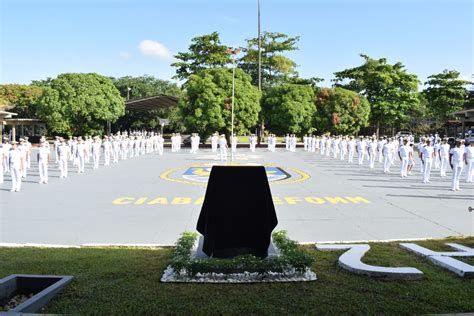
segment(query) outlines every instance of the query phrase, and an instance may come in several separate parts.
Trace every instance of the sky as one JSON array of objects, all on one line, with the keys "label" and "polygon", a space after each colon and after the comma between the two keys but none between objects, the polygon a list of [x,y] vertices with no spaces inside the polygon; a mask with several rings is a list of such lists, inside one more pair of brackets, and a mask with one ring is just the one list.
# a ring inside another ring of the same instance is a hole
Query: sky
[{"label": "sky", "polygon": [[[176,70],[171,66],[174,54],[187,50],[193,37],[217,31],[223,44],[230,46],[245,46],[245,39],[257,37],[257,0],[53,0],[0,0],[0,83],[28,84],[33,80],[45,79],[66,72],[93,72],[112,77],[150,75],[170,81]],[[423,83],[429,75],[452,69],[459,71],[462,78],[472,80],[474,48],[473,34],[474,26],[474,1],[470,0],[261,0],[261,31],[279,32],[300,37],[299,50],[288,54],[298,65],[297,70],[302,78],[317,77],[324,78],[323,86],[330,86],[334,72],[361,65],[363,61],[359,54],[364,53],[373,58],[387,58],[389,63],[402,62],[408,71],[417,75]]]}]

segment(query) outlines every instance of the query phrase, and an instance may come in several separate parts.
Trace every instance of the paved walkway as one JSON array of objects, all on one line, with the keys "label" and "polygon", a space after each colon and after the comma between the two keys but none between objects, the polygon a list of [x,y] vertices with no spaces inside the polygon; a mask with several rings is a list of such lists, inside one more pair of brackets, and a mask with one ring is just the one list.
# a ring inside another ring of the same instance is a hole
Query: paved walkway
[{"label": "paved walkway", "polygon": [[[91,243],[120,244],[173,244],[182,231],[195,229],[205,191],[205,183],[208,169],[218,158],[207,148],[192,156],[187,148],[178,153],[171,153],[168,148],[162,157],[154,153],[121,162],[108,168],[93,170],[88,165],[84,174],[77,174],[75,167],[70,168],[70,178],[59,180],[59,171],[53,163],[51,167],[49,185],[39,184],[37,168],[34,163],[20,193],[10,193],[10,177],[6,176],[5,183],[0,185],[0,243],[33,243],[78,245]],[[279,222],[277,229],[285,229],[293,239],[303,242],[403,239],[474,235],[474,213],[468,213],[468,206],[474,206],[474,184],[461,183],[462,191],[450,192],[450,172],[447,178],[441,178],[435,169],[430,184],[422,184],[418,164],[413,175],[406,179],[399,178],[397,161],[391,174],[383,174],[379,163],[371,171],[366,164],[359,166],[300,150],[293,154],[279,148],[274,154],[262,148],[251,154],[248,149],[239,149],[236,164],[267,164],[273,194]],[[234,196],[239,200],[245,196]]]}]

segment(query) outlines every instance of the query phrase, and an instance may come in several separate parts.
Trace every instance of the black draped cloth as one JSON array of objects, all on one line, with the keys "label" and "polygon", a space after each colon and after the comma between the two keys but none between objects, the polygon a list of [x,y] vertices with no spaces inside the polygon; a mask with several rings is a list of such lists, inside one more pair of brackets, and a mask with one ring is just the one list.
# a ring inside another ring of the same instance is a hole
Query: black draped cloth
[{"label": "black draped cloth", "polygon": [[209,256],[220,258],[228,258],[245,254],[251,254],[263,258],[267,257],[272,232],[278,223],[266,172],[264,166],[214,166],[211,171],[205,197],[197,225],[197,229],[204,237],[203,252]]}]

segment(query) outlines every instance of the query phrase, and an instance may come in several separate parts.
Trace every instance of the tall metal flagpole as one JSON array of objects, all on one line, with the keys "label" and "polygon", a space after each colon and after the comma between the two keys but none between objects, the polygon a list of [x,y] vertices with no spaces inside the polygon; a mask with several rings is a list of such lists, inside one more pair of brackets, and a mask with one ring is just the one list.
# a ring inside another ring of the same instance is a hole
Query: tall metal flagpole
[{"label": "tall metal flagpole", "polygon": [[234,136],[234,105],[235,85],[235,55],[233,55],[233,66],[232,85],[232,92],[231,119],[231,162],[235,161],[234,160],[234,152],[232,149],[232,140]]},{"label": "tall metal flagpole", "polygon": [[[232,90],[231,111],[231,139],[230,137],[231,143],[231,147],[232,149],[232,139],[234,136],[234,108],[235,88],[235,73],[236,63],[235,56],[242,50],[239,48],[235,48],[229,47],[228,49],[227,47],[227,52],[232,55],[232,62],[233,66],[232,71],[233,69],[232,76]],[[233,162],[234,160],[234,153],[231,149],[231,161]]]},{"label": "tall metal flagpole", "polygon": [[[260,16],[260,0],[258,0],[258,88],[261,93],[262,89],[262,85],[261,70],[261,37]],[[258,139],[259,146],[261,142],[263,137],[263,126],[264,126],[263,122],[261,122],[259,130]]]},{"label": "tall metal flagpole", "polygon": [[258,0],[258,86],[260,92],[261,90],[261,37],[260,18],[260,0]]}]

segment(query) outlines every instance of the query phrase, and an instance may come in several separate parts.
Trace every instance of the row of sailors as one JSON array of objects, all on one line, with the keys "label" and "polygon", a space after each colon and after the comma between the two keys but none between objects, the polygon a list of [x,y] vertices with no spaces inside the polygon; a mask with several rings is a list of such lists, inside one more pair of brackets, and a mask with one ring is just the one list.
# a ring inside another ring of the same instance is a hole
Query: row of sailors
[{"label": "row of sailors", "polygon": [[[57,137],[53,144],[53,149],[54,157],[60,171],[60,178],[67,178],[68,174],[68,162],[72,161],[73,166],[77,166],[78,173],[84,173],[86,163],[90,163],[91,157],[93,162],[93,169],[99,168],[100,157],[102,153],[104,156],[104,166],[109,166],[111,161],[116,164],[120,159],[125,160],[156,151],[161,155],[163,154],[164,139],[161,135],[152,133],[147,136],[131,136],[129,137],[124,134],[111,137],[106,136],[102,139],[98,137],[72,137],[67,141],[63,138]],[[4,142],[0,148],[0,183],[4,182],[4,173],[10,173],[12,178],[12,187],[11,191],[19,192],[21,187],[21,179],[27,177],[27,171],[31,165],[31,144],[24,139],[20,139],[20,145],[15,141],[10,143]],[[37,157],[40,179],[39,183],[48,184],[48,164],[51,159],[51,152],[49,143],[42,137],[38,150]]]},{"label": "row of sailors", "polygon": [[[383,169],[384,173],[390,173],[390,168],[394,163],[397,157],[400,159],[400,171],[401,177],[406,177],[410,174],[415,164],[414,155],[414,146],[413,139],[405,138],[396,139],[382,137],[378,140],[374,137],[362,137],[356,140],[354,136],[339,136],[335,137],[324,136],[320,137],[310,137],[310,140],[305,147],[305,150],[312,152],[319,151],[320,155],[332,156],[341,160],[345,160],[347,154],[347,159],[349,163],[353,163],[354,155],[357,155],[358,164],[362,165],[365,158],[367,158],[369,163],[369,168],[373,168],[378,156],[378,162],[383,164]],[[433,145],[433,139],[429,138],[421,138],[417,146],[418,154],[421,161],[420,168],[423,183],[430,183],[431,168],[440,169],[440,176],[445,178],[448,165],[451,165],[453,172],[452,176],[451,191],[461,190],[459,186],[460,178],[465,165],[466,167],[466,183],[474,182],[474,140],[470,142],[470,146],[465,146],[463,141],[457,141],[452,149],[446,139],[439,139]]]}]

